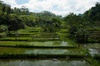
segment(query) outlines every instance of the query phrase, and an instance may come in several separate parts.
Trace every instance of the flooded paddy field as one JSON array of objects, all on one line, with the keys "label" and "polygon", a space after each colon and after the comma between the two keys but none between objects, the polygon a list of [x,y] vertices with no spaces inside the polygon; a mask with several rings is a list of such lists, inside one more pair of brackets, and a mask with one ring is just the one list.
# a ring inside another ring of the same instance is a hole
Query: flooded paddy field
[{"label": "flooded paddy field", "polygon": [[51,59],[45,59],[43,60],[44,59],[37,60],[33,59],[29,60],[31,59],[25,60],[21,59],[21,60],[16,59],[18,60],[0,60],[0,66],[90,66],[90,64],[84,60],[65,60]]},{"label": "flooded paddy field", "polygon": [[98,55],[100,56],[100,43],[88,43],[86,44],[80,44],[80,47],[85,49],[89,49],[88,50],[91,55],[91,56]]}]

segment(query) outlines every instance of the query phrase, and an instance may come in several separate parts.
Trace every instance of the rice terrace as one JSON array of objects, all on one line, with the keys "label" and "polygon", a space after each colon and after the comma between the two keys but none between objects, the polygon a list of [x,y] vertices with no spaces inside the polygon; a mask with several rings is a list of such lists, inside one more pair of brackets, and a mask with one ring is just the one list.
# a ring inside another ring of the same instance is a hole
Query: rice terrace
[{"label": "rice terrace", "polygon": [[[95,3],[91,8],[85,11],[81,15],[80,13],[78,14],[74,13],[74,12],[66,14],[65,16],[58,15],[52,12],[45,10],[44,10],[40,12],[31,12],[29,8],[24,5],[19,8],[18,6],[14,7],[12,7],[12,5],[3,0],[0,0],[0,66],[99,66],[100,64],[100,1]],[[41,0],[41,3],[44,3],[44,0],[43,1]],[[23,2],[24,4],[24,0],[22,0]],[[65,1],[66,0],[61,0],[63,1]],[[28,0],[30,1],[32,0]]]}]

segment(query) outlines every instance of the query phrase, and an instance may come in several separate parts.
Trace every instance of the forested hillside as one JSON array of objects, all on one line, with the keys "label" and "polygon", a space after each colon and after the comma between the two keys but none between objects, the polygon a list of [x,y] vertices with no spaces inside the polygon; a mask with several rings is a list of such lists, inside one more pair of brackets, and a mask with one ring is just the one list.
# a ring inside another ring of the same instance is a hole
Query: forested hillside
[{"label": "forested hillside", "polygon": [[[42,30],[42,32],[59,32],[61,28],[62,29],[66,28],[67,33],[69,33],[68,35],[71,39],[75,39],[78,42],[87,42],[89,41],[94,42],[92,41],[96,42],[100,42],[100,3],[96,3],[96,5],[87,11],[83,14],[75,15],[77,14],[71,13],[64,17],[56,15],[50,12],[46,11],[41,12],[39,13],[29,12],[28,8],[27,8],[24,6],[23,6],[20,8],[11,8],[11,6],[2,2],[1,0],[0,3],[0,33],[5,32],[6,32],[7,36],[9,36],[10,32],[10,31],[14,31],[16,32],[21,29],[25,29],[29,27],[40,27]],[[95,37],[95,39],[91,39],[94,37]],[[93,33],[93,37],[92,35]]]}]

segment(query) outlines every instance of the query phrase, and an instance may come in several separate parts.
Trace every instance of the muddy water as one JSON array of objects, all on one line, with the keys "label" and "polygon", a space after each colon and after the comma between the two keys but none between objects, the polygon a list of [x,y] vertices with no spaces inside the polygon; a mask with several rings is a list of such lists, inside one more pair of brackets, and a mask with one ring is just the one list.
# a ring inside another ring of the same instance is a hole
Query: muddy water
[{"label": "muddy water", "polygon": [[59,60],[55,59],[53,60],[0,60],[0,66],[90,66],[89,63],[85,62],[87,61],[81,60],[71,60],[73,61]]}]

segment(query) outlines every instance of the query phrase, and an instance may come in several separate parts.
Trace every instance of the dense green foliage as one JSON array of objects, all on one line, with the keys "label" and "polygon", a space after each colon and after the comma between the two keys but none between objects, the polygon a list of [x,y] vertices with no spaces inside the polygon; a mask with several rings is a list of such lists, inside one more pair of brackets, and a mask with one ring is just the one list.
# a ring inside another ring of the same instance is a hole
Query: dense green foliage
[{"label": "dense green foliage", "polygon": [[99,19],[100,15],[100,3],[98,3],[94,6],[96,7],[93,7],[84,13],[85,18],[87,15],[87,19],[88,18],[94,21],[100,21],[100,17]]},{"label": "dense green foliage", "polygon": [[[27,8],[24,6],[21,7],[23,8],[11,8],[11,6],[6,4],[1,1],[0,2],[0,32],[4,32],[7,31],[5,32],[10,33],[10,31],[15,31],[15,32],[19,30],[20,29],[24,29],[30,27],[41,27],[42,31],[41,29],[41,32],[58,32],[60,29],[67,28],[66,30],[69,34],[69,37],[75,39],[76,39],[77,42],[88,42],[89,40],[90,33],[89,30],[100,30],[100,18],[99,20],[100,16],[100,3],[98,3],[93,7],[87,11],[83,14],[75,15],[77,14],[71,13],[64,17],[58,16],[50,12],[46,11],[41,12],[39,13],[35,13],[29,12],[28,8]],[[97,41],[100,42],[100,40]],[[95,37],[97,37],[96,35]]]},{"label": "dense green foliage", "polygon": [[[29,11],[26,7],[22,6],[22,8],[18,9],[20,8],[15,8],[13,9],[10,7],[11,6],[4,3],[1,1],[0,2],[0,23],[1,25],[5,25],[10,26],[7,28],[13,27],[14,29],[13,28],[14,32],[15,30],[21,28],[25,28],[25,26],[28,27],[26,26],[31,27],[36,26],[41,27],[45,30],[43,31],[56,31],[52,29],[54,28],[51,27],[58,28],[59,28],[60,22],[59,20],[61,19],[59,19],[60,17],[61,16],[56,16],[56,15],[50,12],[46,11],[39,13],[33,13],[29,12]],[[11,24],[16,24],[16,26],[14,25],[12,26]],[[20,27],[19,26],[20,24],[22,24],[20,25],[24,27]],[[18,22],[19,24],[17,24]],[[9,29],[11,30],[13,29]],[[14,23],[11,23],[12,22]]]},{"label": "dense green foliage", "polygon": [[[65,17],[64,18],[65,21],[68,26],[69,24],[69,29],[70,37],[72,38],[76,38],[77,42],[86,42],[90,41],[88,40],[90,36],[91,35],[92,35],[90,31],[95,32],[93,31],[98,30],[98,34],[99,33],[100,29],[100,3],[97,3],[96,5],[84,13],[85,14],[78,15],[71,13]],[[100,42],[100,37],[97,39],[99,39],[98,42]],[[98,36],[92,36],[94,37],[92,38],[96,37]],[[100,34],[97,35],[99,36]]]}]

